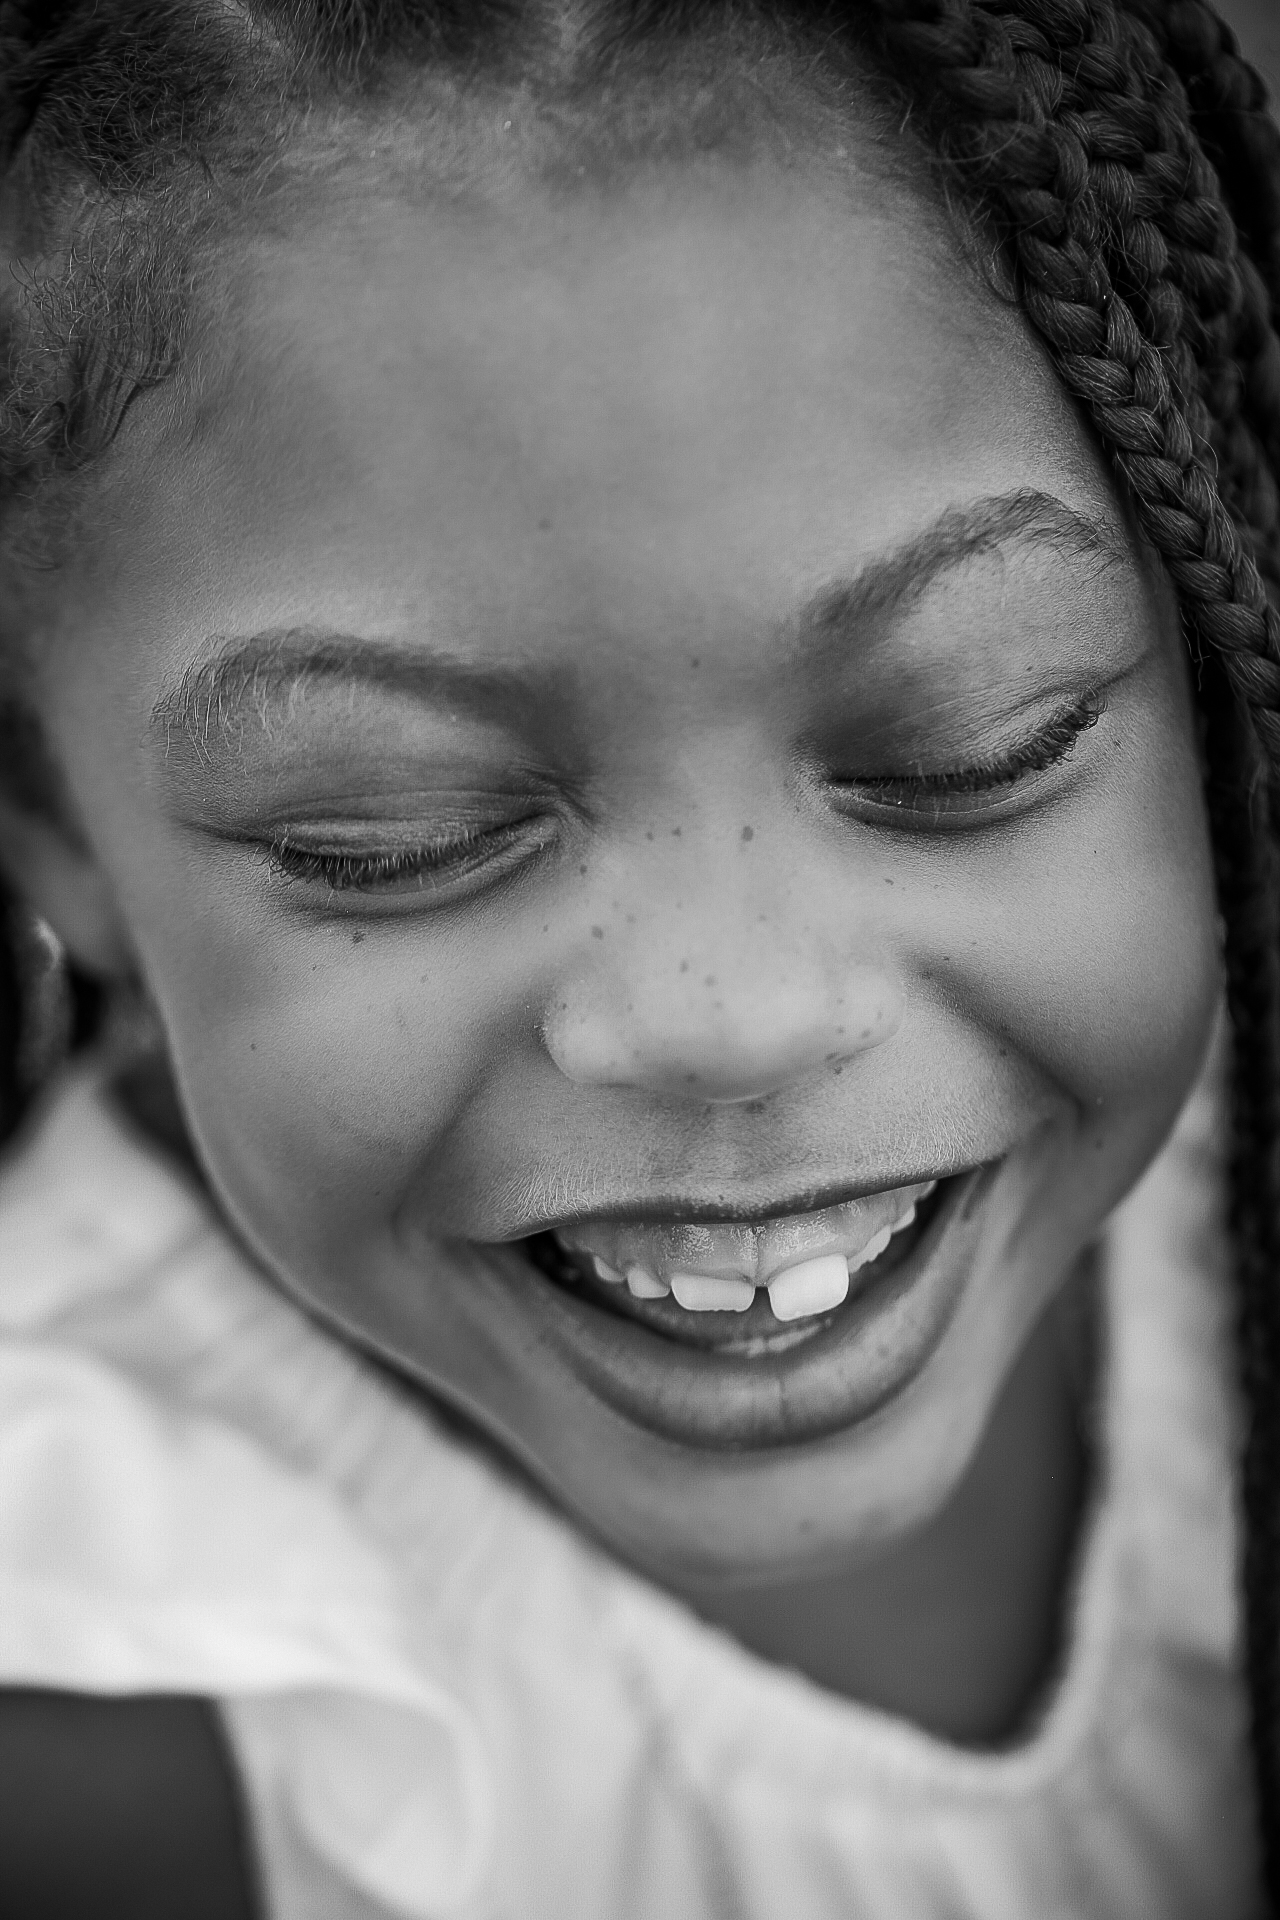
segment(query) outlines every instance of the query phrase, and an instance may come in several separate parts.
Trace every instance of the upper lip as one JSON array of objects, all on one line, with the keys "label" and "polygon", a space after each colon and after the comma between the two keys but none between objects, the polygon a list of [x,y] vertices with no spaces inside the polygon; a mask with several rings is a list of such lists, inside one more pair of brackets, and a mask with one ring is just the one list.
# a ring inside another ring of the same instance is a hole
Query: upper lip
[{"label": "upper lip", "polygon": [[717,1193],[713,1198],[686,1194],[620,1199],[612,1204],[595,1200],[592,1204],[527,1224],[518,1237],[605,1221],[620,1225],[749,1225],[794,1215],[817,1212],[876,1194],[931,1181],[940,1182],[972,1170],[977,1163],[969,1162],[953,1167],[909,1171],[856,1182],[832,1182],[765,1198]]}]

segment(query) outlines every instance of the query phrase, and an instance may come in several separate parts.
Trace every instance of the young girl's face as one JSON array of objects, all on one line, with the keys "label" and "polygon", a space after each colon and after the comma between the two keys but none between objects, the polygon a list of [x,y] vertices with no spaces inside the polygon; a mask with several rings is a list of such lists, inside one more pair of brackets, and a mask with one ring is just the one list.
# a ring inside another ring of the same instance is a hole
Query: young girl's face
[{"label": "young girl's face", "polygon": [[[134,956],[159,1007],[192,1133],[219,1200],[259,1255],[298,1296],[476,1419],[586,1523],[656,1573],[735,1576],[872,1549],[933,1512],[957,1483],[1023,1339],[1077,1255],[1166,1134],[1201,1061],[1219,989],[1212,893],[1188,692],[1172,600],[1142,557],[1101,464],[1021,318],[979,283],[932,214],[894,188],[710,163],[608,193],[519,189],[485,208],[331,199],[288,244],[256,251],[204,352],[195,418],[161,395],[134,408],[106,535],[45,652],[44,713],[87,829],[93,863],[45,848],[36,892],[81,942]],[[545,1229],[633,1281],[546,1278],[517,1243]]]}]

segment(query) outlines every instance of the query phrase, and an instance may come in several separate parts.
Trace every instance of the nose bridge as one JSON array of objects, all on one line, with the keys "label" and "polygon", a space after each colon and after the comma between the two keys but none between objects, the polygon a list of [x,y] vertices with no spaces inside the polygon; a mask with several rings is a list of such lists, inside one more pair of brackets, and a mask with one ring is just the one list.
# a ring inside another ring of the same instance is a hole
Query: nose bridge
[{"label": "nose bridge", "polygon": [[793,847],[745,828],[710,836],[708,845],[682,830],[682,845],[629,868],[629,895],[614,887],[610,912],[594,922],[574,947],[543,1027],[548,1050],[561,1071],[577,1083],[629,1085],[700,1101],[746,1100],[773,1092],[885,1041],[901,1022],[902,995],[895,971],[857,905],[853,888],[831,887],[829,872],[805,874]]}]

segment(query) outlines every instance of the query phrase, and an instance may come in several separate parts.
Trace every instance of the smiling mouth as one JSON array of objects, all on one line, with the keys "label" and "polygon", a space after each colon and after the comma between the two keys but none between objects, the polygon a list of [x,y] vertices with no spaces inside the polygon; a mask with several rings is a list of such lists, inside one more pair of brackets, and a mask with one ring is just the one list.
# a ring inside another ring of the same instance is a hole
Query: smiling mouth
[{"label": "smiling mouth", "polygon": [[1002,1159],[943,1177],[888,1189],[829,1209],[750,1222],[582,1222],[532,1236],[513,1247],[504,1291],[521,1318],[534,1315],[541,1344],[557,1353],[579,1383],[631,1422],[669,1441],[700,1448],[767,1448],[820,1439],[868,1417],[903,1391],[924,1368],[946,1332],[973,1266]]},{"label": "smiling mouth", "polygon": [[749,1223],[729,1220],[710,1224],[589,1221],[534,1237],[524,1246],[541,1272],[605,1310],[618,1312],[678,1342],[755,1359],[785,1351],[816,1335],[851,1297],[858,1298],[903,1261],[926,1229],[941,1199],[939,1182],[933,1179],[880,1191],[812,1212],[776,1216]]}]

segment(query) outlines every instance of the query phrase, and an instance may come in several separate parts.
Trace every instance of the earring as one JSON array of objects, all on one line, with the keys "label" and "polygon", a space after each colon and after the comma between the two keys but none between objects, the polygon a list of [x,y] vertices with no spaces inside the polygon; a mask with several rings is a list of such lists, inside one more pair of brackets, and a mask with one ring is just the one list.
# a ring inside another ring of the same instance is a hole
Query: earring
[{"label": "earring", "polygon": [[74,1027],[74,1005],[67,952],[51,925],[23,903],[13,903],[8,910],[8,936],[18,985],[19,1023],[15,1066],[19,1091],[24,1098],[35,1092],[53,1073],[70,1052]]}]

